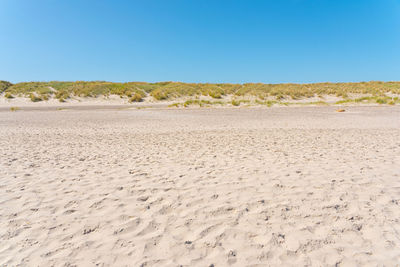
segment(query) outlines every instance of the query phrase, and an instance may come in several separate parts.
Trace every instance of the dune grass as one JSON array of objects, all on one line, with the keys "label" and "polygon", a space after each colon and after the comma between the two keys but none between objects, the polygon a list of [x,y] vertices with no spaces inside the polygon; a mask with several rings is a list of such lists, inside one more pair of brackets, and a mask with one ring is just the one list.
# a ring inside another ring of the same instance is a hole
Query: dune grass
[{"label": "dune grass", "polygon": [[[32,101],[43,100],[51,98],[55,98],[62,102],[74,96],[89,97],[116,95],[127,98],[132,102],[142,101],[144,97],[150,96],[157,100],[170,100],[182,97],[189,97],[206,96],[216,99],[220,99],[227,95],[231,95],[235,97],[240,97],[245,96],[254,97],[262,101],[266,101],[271,97],[277,101],[286,100],[293,100],[317,96],[332,95],[347,98],[353,94],[367,94],[373,97],[377,97],[374,101],[378,103],[387,101],[388,105],[392,100],[386,100],[387,94],[400,94],[400,82],[383,82],[377,81],[353,83],[324,83],[302,84],[274,84],[252,83],[239,84],[219,83],[198,83],[164,82],[151,83],[141,82],[115,83],[103,81],[94,81],[88,82],[84,81],[70,82],[57,81],[43,82],[25,82],[13,84],[5,81],[0,81],[0,93],[15,96],[25,96],[29,97],[33,94]],[[239,100],[233,99],[231,105],[240,105]],[[266,102],[268,106],[274,103]]]},{"label": "dune grass", "polygon": [[342,104],[363,103],[370,103],[385,104],[394,105],[399,103],[400,105],[400,99],[399,97],[379,96],[371,96],[369,97],[364,97],[352,99],[346,99],[338,101],[335,104],[339,105]]},{"label": "dune grass", "polygon": [[275,105],[280,106],[305,106],[310,105],[325,106],[330,105],[324,101],[306,102],[286,102],[270,100],[265,100],[265,101],[257,99],[253,101],[245,99],[234,99],[230,101],[221,101],[223,100],[216,101],[212,101],[195,99],[191,99],[184,102],[177,102],[169,105],[168,107],[188,107],[192,106],[207,107],[218,105],[223,106],[235,106],[235,107],[243,105],[250,106],[264,106],[271,107]]},{"label": "dune grass", "polygon": [[12,83],[5,81],[1,81],[0,79],[0,94],[2,93],[11,86],[12,86]]},{"label": "dune grass", "polygon": [[209,107],[219,105],[226,105],[226,102],[220,101],[198,100],[200,99],[190,99],[183,102],[177,102],[169,105],[168,107],[187,107],[194,106],[205,107]]},{"label": "dune grass", "polygon": [[14,98],[14,97],[11,93],[7,92],[4,94],[4,97],[10,99]]},{"label": "dune grass", "polygon": [[26,82],[8,85],[4,90],[7,93],[17,96],[30,96],[32,101],[38,101],[40,99],[45,100],[53,97],[59,99],[62,103],[72,96],[93,97],[115,95],[126,96],[136,102],[140,100],[148,94],[141,88],[141,83],[122,83],[100,82],[61,82],[53,81],[51,82]]},{"label": "dune grass", "polygon": [[234,106],[236,107],[245,104],[248,106],[264,106],[271,107],[275,105],[278,106],[327,106],[332,105],[355,104],[359,103],[376,104],[384,104],[393,105],[400,104],[400,97],[380,97],[374,96],[376,97],[364,97],[352,99],[346,99],[338,101],[334,103],[328,103],[324,101],[302,102],[279,101],[275,100],[264,100],[254,99],[256,100],[239,99],[213,101],[194,99],[187,100],[184,102],[177,102],[168,106],[171,107],[184,107],[197,106],[204,107],[216,105],[225,106]]},{"label": "dune grass", "polygon": [[143,100],[143,95],[142,95],[138,93],[133,93],[135,94],[130,94],[126,96],[130,97],[129,100],[129,102],[142,102]]}]

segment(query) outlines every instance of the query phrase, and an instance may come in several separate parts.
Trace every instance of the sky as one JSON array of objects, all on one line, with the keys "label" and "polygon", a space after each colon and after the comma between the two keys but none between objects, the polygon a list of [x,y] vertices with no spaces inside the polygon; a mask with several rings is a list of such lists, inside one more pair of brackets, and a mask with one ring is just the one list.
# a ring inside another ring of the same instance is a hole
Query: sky
[{"label": "sky", "polygon": [[13,82],[61,80],[65,81],[96,80],[121,82],[132,81],[180,81],[184,82],[237,83],[255,82],[272,83],[350,82],[378,80],[385,81],[400,81],[400,0],[137,0],[0,0],[0,79]]}]

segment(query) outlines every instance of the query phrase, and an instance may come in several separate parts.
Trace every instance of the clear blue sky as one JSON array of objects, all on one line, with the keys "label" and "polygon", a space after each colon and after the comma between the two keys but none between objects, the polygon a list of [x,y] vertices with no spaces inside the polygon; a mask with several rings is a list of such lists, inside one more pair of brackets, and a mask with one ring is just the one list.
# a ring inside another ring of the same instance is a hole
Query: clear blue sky
[{"label": "clear blue sky", "polygon": [[400,0],[194,0],[143,0],[137,1],[105,0],[0,0],[0,80],[18,81],[80,80],[135,81],[234,82],[261,82],[265,83],[339,81],[400,80]]}]

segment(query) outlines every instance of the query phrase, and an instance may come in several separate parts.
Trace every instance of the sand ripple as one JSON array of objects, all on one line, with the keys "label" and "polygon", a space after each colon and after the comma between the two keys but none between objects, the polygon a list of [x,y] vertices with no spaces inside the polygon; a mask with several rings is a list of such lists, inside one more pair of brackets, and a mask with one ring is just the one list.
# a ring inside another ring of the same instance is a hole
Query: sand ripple
[{"label": "sand ripple", "polygon": [[399,111],[395,109],[370,110],[366,108],[345,114],[337,114],[327,108],[306,109],[267,110],[181,111],[111,111],[21,112],[0,114],[0,265],[45,266],[213,266],[311,265],[315,266],[394,265],[400,261],[400,142]]}]

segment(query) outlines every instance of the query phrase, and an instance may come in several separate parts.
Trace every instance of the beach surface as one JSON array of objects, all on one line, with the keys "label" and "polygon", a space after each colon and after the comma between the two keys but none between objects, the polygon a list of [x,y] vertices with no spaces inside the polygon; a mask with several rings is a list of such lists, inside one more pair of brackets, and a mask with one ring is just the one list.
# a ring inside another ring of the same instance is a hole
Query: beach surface
[{"label": "beach surface", "polygon": [[347,107],[345,112],[336,112],[337,107],[298,107],[195,109],[114,109],[88,108],[84,110],[68,109],[21,110],[14,112],[5,109],[0,112],[0,266],[358,266],[394,266],[400,262],[400,108],[395,106]]}]

